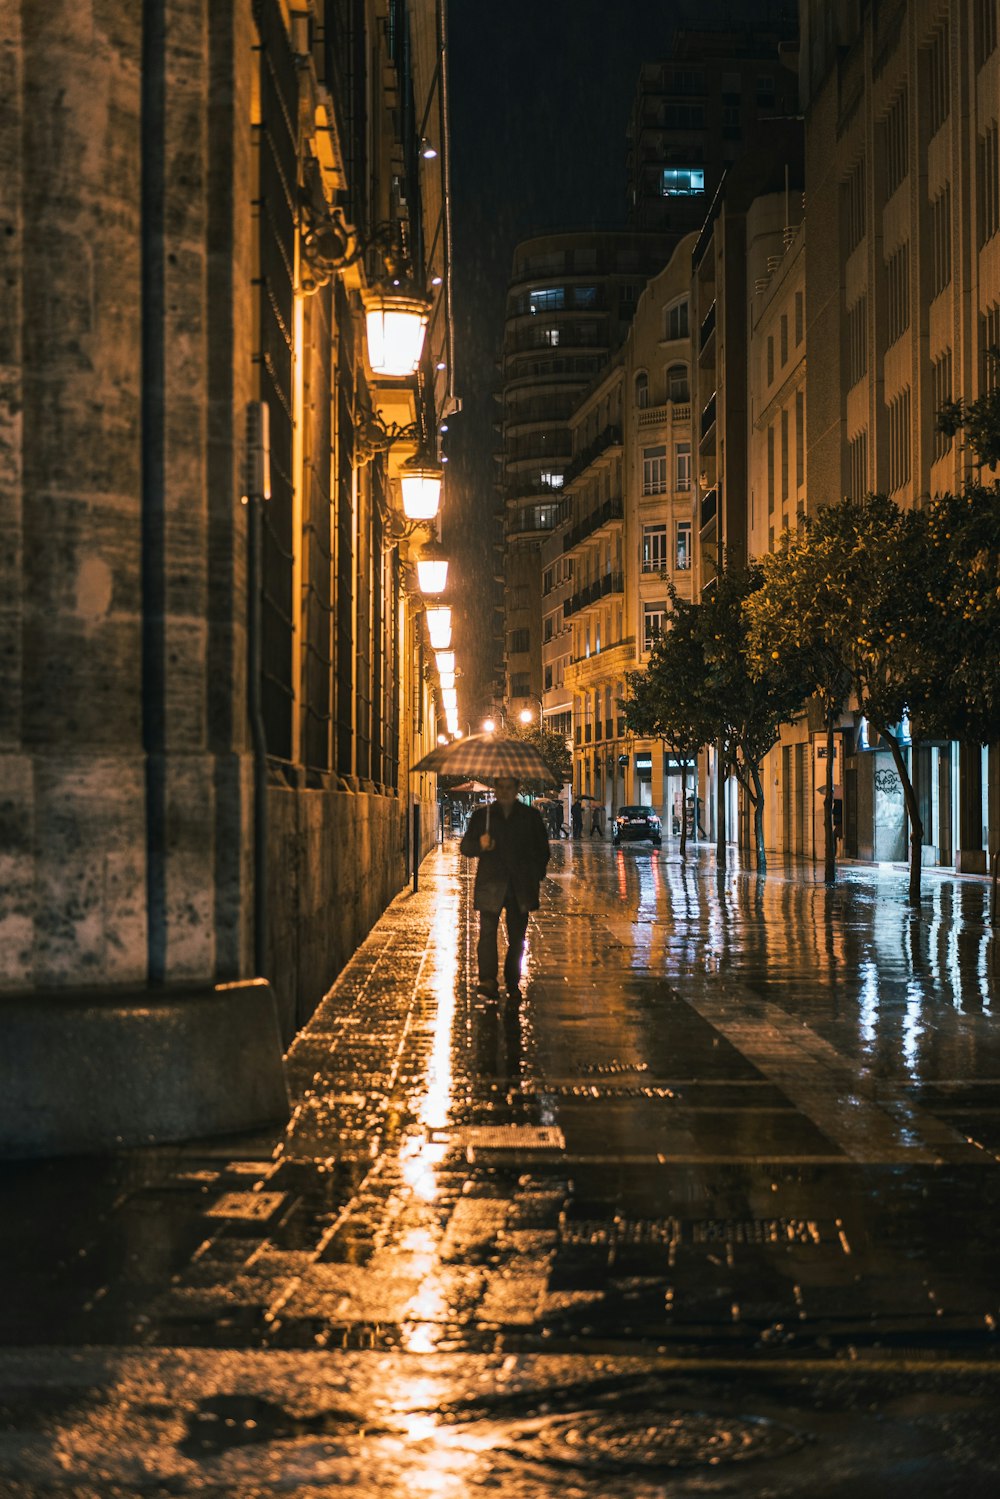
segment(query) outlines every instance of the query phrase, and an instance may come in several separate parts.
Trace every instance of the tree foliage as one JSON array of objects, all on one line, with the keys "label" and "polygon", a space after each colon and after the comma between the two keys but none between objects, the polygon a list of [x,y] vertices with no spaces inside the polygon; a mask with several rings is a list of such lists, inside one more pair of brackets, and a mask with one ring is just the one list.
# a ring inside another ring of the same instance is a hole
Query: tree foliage
[{"label": "tree foliage", "polygon": [[[973,401],[967,402],[961,399],[944,402],[937,414],[937,429],[952,438],[964,429],[967,447],[973,451],[977,463],[982,467],[993,468],[1000,465],[1000,381]],[[1000,350],[993,348],[987,351],[995,371],[1000,372]]]},{"label": "tree foliage", "polygon": [[757,868],[766,864],[763,836],[764,795],[761,770],[764,757],[777,741],[781,724],[799,712],[806,693],[801,676],[789,671],[780,658],[755,671],[748,655],[744,603],[762,585],[763,573],[757,563],[743,568],[723,567],[712,589],[700,602],[686,602],[672,590],[667,625],[645,671],[630,674],[631,704],[626,707],[626,721],[637,733],[657,733],[675,754],[689,756],[710,741],[721,745],[724,773],[734,773],[745,789],[754,811]]},{"label": "tree foliage", "polygon": [[[572,756],[564,736],[552,732],[537,725],[519,725],[510,729],[511,736],[524,740],[532,745],[542,757],[551,774],[550,784],[560,788],[572,780]],[[543,783],[527,782],[525,789],[532,791],[544,789]]]}]

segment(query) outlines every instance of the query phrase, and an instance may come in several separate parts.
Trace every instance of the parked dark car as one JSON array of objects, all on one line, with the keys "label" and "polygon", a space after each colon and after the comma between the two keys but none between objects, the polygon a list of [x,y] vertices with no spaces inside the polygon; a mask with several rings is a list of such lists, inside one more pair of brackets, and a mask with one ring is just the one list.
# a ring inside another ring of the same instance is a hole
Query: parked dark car
[{"label": "parked dark car", "polygon": [[615,818],[612,829],[612,842],[616,845],[622,842],[648,840],[656,847],[660,847],[662,839],[661,822],[659,816],[650,808],[642,806],[625,806],[620,808]]}]

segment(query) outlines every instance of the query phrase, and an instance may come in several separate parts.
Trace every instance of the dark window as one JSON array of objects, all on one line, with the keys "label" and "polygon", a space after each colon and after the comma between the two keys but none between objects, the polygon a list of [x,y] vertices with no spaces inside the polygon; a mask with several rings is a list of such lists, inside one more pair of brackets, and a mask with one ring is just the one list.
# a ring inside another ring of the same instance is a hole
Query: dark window
[{"label": "dark window", "polygon": [[509,654],[526,654],[530,649],[530,631],[526,628],[521,628],[511,631],[509,638]]}]

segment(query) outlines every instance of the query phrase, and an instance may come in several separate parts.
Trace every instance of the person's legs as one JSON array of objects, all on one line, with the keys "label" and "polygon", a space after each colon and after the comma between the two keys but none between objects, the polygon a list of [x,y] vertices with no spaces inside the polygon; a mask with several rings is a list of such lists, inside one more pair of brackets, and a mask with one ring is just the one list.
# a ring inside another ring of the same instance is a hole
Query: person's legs
[{"label": "person's legs", "polygon": [[496,985],[498,970],[498,950],[497,943],[499,912],[479,911],[479,932],[477,950],[478,977],[480,984],[484,983]]},{"label": "person's legs", "polygon": [[528,913],[520,910],[514,897],[510,895],[505,905],[505,922],[508,946],[504,966],[504,980],[508,990],[519,989],[521,971],[528,919]]}]

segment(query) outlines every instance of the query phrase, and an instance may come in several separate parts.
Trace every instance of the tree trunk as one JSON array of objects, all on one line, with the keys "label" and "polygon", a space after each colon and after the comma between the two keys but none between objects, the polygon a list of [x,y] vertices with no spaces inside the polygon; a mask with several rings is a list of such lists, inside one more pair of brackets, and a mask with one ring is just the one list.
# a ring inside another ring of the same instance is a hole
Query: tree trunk
[{"label": "tree trunk", "polygon": [[716,741],[717,784],[716,788],[717,798],[716,812],[717,830],[717,869],[725,870],[727,866],[726,788],[727,776],[725,772],[722,739]]},{"label": "tree trunk", "polygon": [[827,884],[833,884],[836,879],[835,848],[833,811],[834,765],[835,736],[834,729],[834,705],[828,701],[826,717],[826,752],[827,756],[824,804],[824,877]]},{"label": "tree trunk", "polygon": [[768,870],[768,855],[765,850],[765,790],[760,774],[760,767],[751,762],[750,773],[753,777],[754,787],[750,794],[750,801],[754,811],[754,851],[757,857],[757,874],[766,874]]},{"label": "tree trunk", "polygon": [[683,756],[680,760],[681,784],[680,848],[680,856],[683,861],[686,857],[687,843],[687,814],[686,810],[687,778],[686,760]]},{"label": "tree trunk", "polygon": [[[921,884],[923,827],[916,794],[906,763],[905,755],[895,736],[880,728],[878,733],[888,746],[903,788],[904,800],[909,820],[910,840],[908,903],[919,906],[921,898]],[[916,747],[914,743],[913,748],[915,754]]]}]

